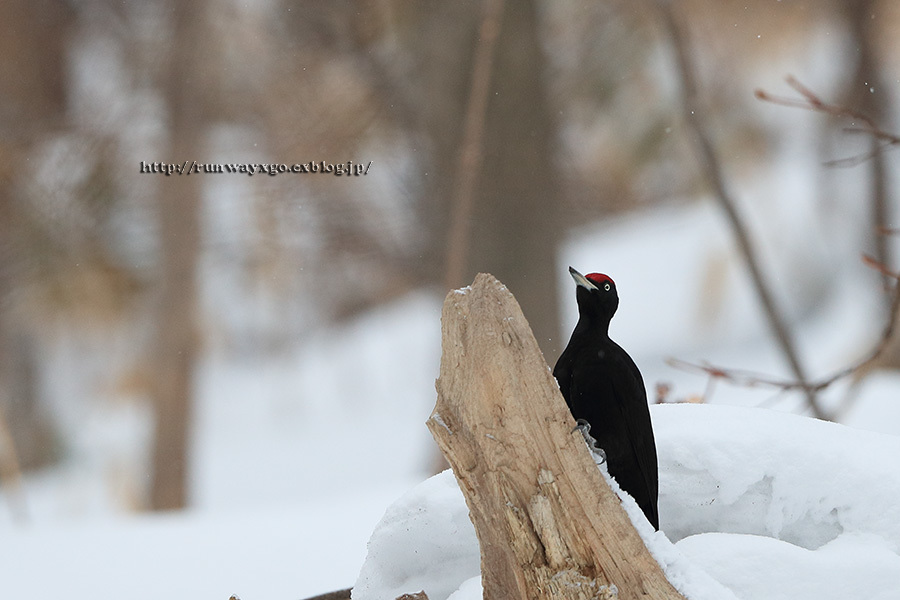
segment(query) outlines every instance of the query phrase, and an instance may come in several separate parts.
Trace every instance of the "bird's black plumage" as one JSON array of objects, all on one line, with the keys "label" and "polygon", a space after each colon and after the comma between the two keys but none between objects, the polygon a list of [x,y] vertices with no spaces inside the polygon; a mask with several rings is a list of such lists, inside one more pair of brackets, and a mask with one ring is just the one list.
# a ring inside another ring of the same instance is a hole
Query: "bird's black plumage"
[{"label": "bird's black plumage", "polygon": [[608,328],[619,302],[615,284],[608,276],[594,273],[585,277],[570,267],[570,272],[577,283],[576,295],[579,311],[579,320],[566,348],[558,360],[553,373],[574,418],[586,420],[590,425],[590,433],[605,452],[609,472],[623,489],[634,498],[654,528],[659,529],[657,455],[644,382],[637,366],[625,350],[609,338]]}]

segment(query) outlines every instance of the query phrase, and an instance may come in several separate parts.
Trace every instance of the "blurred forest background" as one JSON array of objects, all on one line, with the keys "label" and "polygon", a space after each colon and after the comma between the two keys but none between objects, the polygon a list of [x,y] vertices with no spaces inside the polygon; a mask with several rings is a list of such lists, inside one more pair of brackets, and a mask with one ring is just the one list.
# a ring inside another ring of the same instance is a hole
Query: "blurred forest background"
[{"label": "blurred forest background", "polygon": [[[725,178],[750,222],[750,236],[789,328],[804,320],[844,284],[862,286],[871,300],[852,311],[869,325],[828,364],[850,364],[876,342],[889,308],[879,275],[861,265],[864,252],[888,270],[898,268],[887,234],[895,215],[897,158],[883,139],[847,130],[865,122],[758,101],[755,90],[797,98],[784,77],[792,74],[824,100],[867,114],[882,131],[897,131],[900,5],[889,0],[681,0],[670,5],[614,0],[408,2],[400,0],[310,2],[207,0],[176,2],[5,0],[0,37],[0,487],[14,516],[40,515],[40,485],[73,491],[81,478],[102,482],[78,501],[54,500],[57,513],[175,509],[201,503],[197,490],[203,438],[256,460],[242,440],[304,436],[306,430],[268,433],[253,418],[241,419],[246,429],[215,434],[215,408],[231,383],[198,384],[241,368],[242,401],[253,404],[255,389],[278,387],[274,422],[289,414],[357,445],[347,460],[358,460],[377,439],[380,405],[402,382],[434,379],[437,364],[416,359],[423,347],[405,340],[381,347],[359,320],[411,297],[425,297],[431,326],[438,330],[438,303],[447,289],[467,284],[478,271],[492,272],[516,294],[551,366],[566,342],[574,308],[563,249],[579,236],[632,216],[715,202],[681,99],[682,81],[665,18],[672,14],[695,69],[699,111]],[[645,284],[665,318],[679,287],[692,287],[693,311],[713,313],[730,280],[722,261],[744,268],[739,255],[712,254],[690,269],[703,277],[678,281],[687,265],[665,262],[673,248],[662,240],[652,249],[675,279]],[[380,388],[375,372],[352,360],[340,363],[346,412],[373,416],[348,423],[324,405],[332,395],[308,381],[302,393],[271,372],[302,368],[314,382],[338,338],[379,364],[381,353],[396,357],[399,375]],[[372,162],[365,177],[312,174],[167,176],[140,173],[140,162],[187,162],[209,163]],[[339,473],[326,448],[321,454],[281,457],[285,463],[316,461]],[[433,463],[427,437],[421,437],[416,466],[424,476]],[[434,397],[426,386],[413,413],[421,424]],[[877,366],[892,369],[900,365],[900,352],[886,352]],[[601,256],[578,270],[606,270]],[[680,396],[703,395],[703,378]],[[662,350],[678,348],[650,330]],[[855,156],[853,166],[824,163]],[[433,333],[427,353],[438,351]]]}]

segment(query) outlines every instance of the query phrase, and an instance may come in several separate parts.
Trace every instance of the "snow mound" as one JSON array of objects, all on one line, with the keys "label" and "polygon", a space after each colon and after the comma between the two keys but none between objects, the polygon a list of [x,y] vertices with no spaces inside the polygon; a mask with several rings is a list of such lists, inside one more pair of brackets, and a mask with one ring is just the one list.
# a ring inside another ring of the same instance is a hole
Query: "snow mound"
[{"label": "snow mound", "polygon": [[[352,591],[352,600],[391,600],[405,593],[412,593],[425,590],[430,600],[442,600],[458,589],[464,581],[475,578],[480,580],[480,554],[477,538],[463,496],[452,473],[449,469],[416,486],[387,509],[383,518],[376,527],[368,544],[368,555]],[[458,594],[456,600],[467,596]]]},{"label": "snow mound", "polygon": [[900,557],[885,544],[881,537],[862,534],[843,534],[814,552],[775,538],[743,534],[707,533],[692,536],[681,541],[676,546],[688,559],[701,566],[714,578],[744,599],[786,600],[811,599],[897,600],[900,596]]},{"label": "snow mound", "polygon": [[[678,590],[692,600],[864,599],[900,600],[900,478],[896,462],[900,454],[900,437],[861,432],[844,426],[768,410],[706,405],[666,405],[651,408],[659,453],[661,532],[652,532],[630,497],[624,503],[648,546]],[[450,470],[421,483],[390,507],[370,539],[367,558],[353,591],[354,600],[383,600],[422,590],[433,600],[468,600],[481,597],[478,544],[463,497]]]},{"label": "snow mound", "polygon": [[900,552],[900,473],[897,462],[900,457],[900,437],[866,432],[828,422],[768,410],[708,405],[665,405],[652,408],[659,458],[661,527],[673,542],[698,533],[718,532],[750,534],[775,538],[812,551],[846,533],[870,534],[883,538],[893,552]]}]

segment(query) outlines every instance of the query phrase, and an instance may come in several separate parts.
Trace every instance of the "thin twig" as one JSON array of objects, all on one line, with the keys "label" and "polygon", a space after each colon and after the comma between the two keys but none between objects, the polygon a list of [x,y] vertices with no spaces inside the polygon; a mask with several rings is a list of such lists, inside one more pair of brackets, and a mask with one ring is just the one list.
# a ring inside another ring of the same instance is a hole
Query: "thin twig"
[{"label": "thin twig", "polygon": [[663,0],[656,0],[656,5],[670,37],[681,82],[682,108],[685,120],[695,139],[701,165],[719,203],[727,217],[754,284],[756,292],[777,341],[814,415],[819,418],[826,418],[817,400],[814,388],[809,385],[802,365],[787,326],[764,279],[749,235],[726,183],[719,160],[701,117],[702,111],[696,77],[687,44],[669,3]]},{"label": "thin twig", "polygon": [[834,159],[823,162],[823,166],[832,167],[845,168],[854,167],[874,159],[882,154],[883,150],[894,144],[884,142],[880,142],[873,138],[873,149],[869,151],[860,154],[839,159]]},{"label": "thin twig", "polygon": [[[784,106],[795,107],[810,110],[837,118],[843,118],[862,122],[864,126],[845,127],[844,131],[850,133],[863,133],[871,136],[871,150],[849,157],[827,161],[823,164],[828,167],[852,167],[871,161],[872,171],[872,218],[876,227],[883,227],[887,219],[888,187],[884,150],[891,146],[900,145],[900,136],[882,130],[870,114],[854,108],[825,102],[811,90],[790,75],[786,81],[803,99],[798,99],[774,96],[762,90],[756,90],[755,94],[758,99]],[[878,261],[889,263],[889,248],[884,238],[880,237],[875,240]],[[883,102],[876,101],[874,96],[866,95],[863,100],[878,116],[884,113]],[[866,78],[859,70],[878,70],[870,64],[867,69],[862,62],[857,70],[854,86]],[[870,62],[875,60],[871,48],[863,48],[861,61]],[[869,39],[857,29],[861,45],[869,44]]]},{"label": "thin twig", "polygon": [[476,188],[482,160],[484,130],[495,51],[501,28],[504,5],[504,0],[484,0],[479,39],[475,51],[473,62],[472,76],[457,170],[459,175],[458,184],[451,206],[451,215],[446,268],[446,288],[451,289],[460,285],[464,276],[468,255],[468,238]]},{"label": "thin twig", "polygon": [[886,266],[870,256],[864,254],[863,263],[896,282],[891,293],[892,297],[889,316],[878,342],[866,356],[857,362],[836,371],[828,376],[811,383],[774,378],[768,375],[742,370],[724,368],[705,363],[699,364],[672,358],[667,359],[666,364],[685,371],[703,373],[713,379],[721,379],[742,387],[771,387],[785,391],[800,390],[818,392],[823,390],[840,380],[861,371],[877,360],[887,347],[895,331],[898,312],[900,312],[900,273],[889,270]]},{"label": "thin twig", "polygon": [[854,166],[876,157],[881,151],[887,147],[900,144],[900,136],[885,131],[877,126],[874,120],[863,112],[850,107],[829,103],[823,100],[815,93],[792,76],[787,76],[786,81],[802,98],[795,98],[773,95],[761,89],[755,90],[755,97],[759,100],[783,106],[809,110],[834,117],[850,119],[864,123],[862,127],[857,126],[849,127],[843,130],[849,133],[865,133],[881,144],[876,144],[871,151],[855,156],[826,162],[826,166],[834,166],[845,167]]},{"label": "thin twig", "polygon": [[[786,83],[801,95],[802,99],[774,96],[760,89],[755,90],[755,96],[760,100],[791,107],[802,108],[839,117],[843,117],[861,121],[867,126],[862,129],[870,133],[880,132],[873,120],[865,114],[853,108],[829,103],[822,100],[819,96],[793,76],[787,76]],[[891,137],[888,133],[883,135]]]}]

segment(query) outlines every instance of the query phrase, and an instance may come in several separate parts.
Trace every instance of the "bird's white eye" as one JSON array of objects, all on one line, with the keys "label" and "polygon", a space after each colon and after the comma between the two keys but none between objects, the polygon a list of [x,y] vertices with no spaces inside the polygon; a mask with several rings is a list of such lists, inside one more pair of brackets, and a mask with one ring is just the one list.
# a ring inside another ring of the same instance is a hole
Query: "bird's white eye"
[{"label": "bird's white eye", "polygon": [[606,291],[610,291],[611,287],[609,283],[605,283],[604,286],[604,290]]}]

